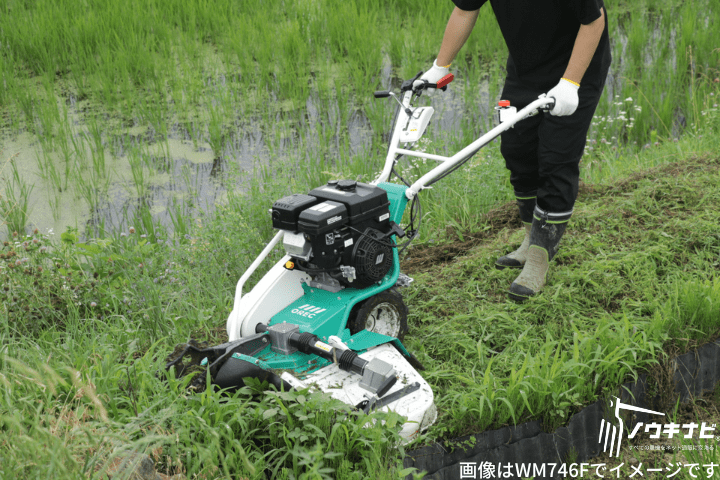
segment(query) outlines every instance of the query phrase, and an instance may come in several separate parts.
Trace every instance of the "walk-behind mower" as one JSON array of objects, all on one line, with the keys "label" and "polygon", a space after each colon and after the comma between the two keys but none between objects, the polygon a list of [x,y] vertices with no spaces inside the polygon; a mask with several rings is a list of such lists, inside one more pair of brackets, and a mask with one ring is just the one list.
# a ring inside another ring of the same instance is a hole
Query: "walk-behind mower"
[{"label": "walk-behind mower", "polygon": [[[498,110],[501,124],[450,158],[411,150],[423,134],[433,113],[433,107],[413,107],[412,103],[428,88],[444,88],[453,79],[451,74],[435,84],[414,85],[419,75],[401,84],[400,96],[388,91],[375,92],[375,98],[392,97],[399,103],[383,172],[370,184],[349,180],[333,180],[308,192],[287,196],[276,201],[271,210],[272,225],[278,232],[242,276],[237,284],[234,305],[227,322],[228,343],[204,349],[193,343],[178,346],[167,365],[179,376],[191,371],[208,371],[214,385],[224,389],[236,389],[245,385],[245,379],[254,378],[267,381],[279,389],[317,389],[367,413],[373,409],[392,410],[407,418],[400,434],[408,442],[434,422],[437,416],[432,389],[416,370],[423,367],[403,346],[402,340],[407,331],[407,309],[399,290],[413,280],[400,272],[398,252],[417,236],[421,218],[418,192],[458,168],[481,148],[520,120],[552,105],[554,100],[542,97],[518,112],[502,103]],[[420,157],[440,163],[410,186],[393,169],[402,156]],[[247,294],[243,294],[244,284],[273,249],[281,242],[286,253]],[[407,231],[399,226],[409,203]],[[391,174],[395,174],[404,184],[388,183]],[[198,375],[203,383],[207,375]]]}]

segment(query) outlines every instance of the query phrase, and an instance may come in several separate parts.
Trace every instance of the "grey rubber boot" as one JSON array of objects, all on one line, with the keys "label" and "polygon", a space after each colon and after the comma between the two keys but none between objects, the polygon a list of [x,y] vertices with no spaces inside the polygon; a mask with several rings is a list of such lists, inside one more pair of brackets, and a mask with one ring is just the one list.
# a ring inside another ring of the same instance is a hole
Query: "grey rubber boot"
[{"label": "grey rubber boot", "polygon": [[548,213],[536,206],[531,229],[529,245],[526,255],[526,261],[522,271],[511,285],[508,294],[510,299],[521,302],[538,293],[545,285],[550,262],[558,251],[560,241],[564,233],[572,212],[556,213]]},{"label": "grey rubber boot", "polygon": [[523,194],[515,191],[516,199],[521,219],[525,227],[525,236],[523,241],[518,249],[504,256],[498,258],[495,263],[496,269],[515,268],[523,268],[526,260],[527,251],[530,244],[530,234],[534,210],[536,203],[536,192]]}]

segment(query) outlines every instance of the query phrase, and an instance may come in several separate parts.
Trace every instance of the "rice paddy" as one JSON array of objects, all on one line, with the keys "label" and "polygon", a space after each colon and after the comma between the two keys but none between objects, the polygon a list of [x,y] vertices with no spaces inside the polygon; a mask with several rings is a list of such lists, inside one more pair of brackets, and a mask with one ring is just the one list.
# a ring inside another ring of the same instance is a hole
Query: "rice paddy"
[{"label": "rice paddy", "polygon": [[[23,185],[11,182],[10,168],[3,169],[3,193],[24,215],[24,226],[16,222],[7,231],[74,227],[91,235],[103,229],[128,227],[147,208],[156,221],[172,228],[169,207],[180,202],[193,214],[211,210],[232,191],[245,189],[248,178],[281,170],[299,185],[313,185],[318,172],[370,177],[380,164],[394,105],[372,99],[372,90],[394,86],[430,65],[452,4],[437,0],[419,6],[397,1],[391,8],[372,1],[353,2],[336,10],[319,1],[295,2],[289,6],[228,2],[175,1],[155,2],[89,2],[84,12],[75,12],[73,2],[5,2],[2,8],[0,77],[6,87],[1,94],[3,160],[18,164]],[[720,13],[711,4],[657,0],[653,2],[608,4],[615,62],[589,138],[589,154],[604,146],[618,157],[618,149],[634,151],[682,136],[715,103],[709,98],[717,72],[719,55],[713,32]],[[452,152],[491,128],[490,112],[501,87],[506,52],[490,9],[482,9],[476,30],[452,67],[458,78],[449,91],[431,100],[438,110],[431,138],[437,147]],[[487,193],[486,209],[497,198],[507,198],[507,192],[496,188]],[[353,18],[354,29],[342,28],[344,18]],[[500,172],[498,153],[489,154]]]}]

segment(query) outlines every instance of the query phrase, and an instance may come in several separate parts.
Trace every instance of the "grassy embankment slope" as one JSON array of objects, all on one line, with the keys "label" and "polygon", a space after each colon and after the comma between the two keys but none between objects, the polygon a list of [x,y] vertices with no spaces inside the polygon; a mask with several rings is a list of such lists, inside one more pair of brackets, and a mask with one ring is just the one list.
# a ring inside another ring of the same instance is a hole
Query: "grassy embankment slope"
[{"label": "grassy embankment slope", "polygon": [[[161,471],[261,477],[264,469],[308,474],[322,467],[334,469],[336,478],[375,478],[380,467],[385,479],[398,477],[397,453],[392,447],[394,428],[360,428],[364,420],[314,396],[289,394],[252,397],[242,394],[226,402],[211,394],[186,395],[178,382],[163,383],[155,375],[173,344],[190,336],[223,340],[223,326],[237,273],[251,251],[241,251],[229,233],[243,220],[231,207],[196,227],[192,241],[172,249],[149,243],[139,232],[80,244],[70,233],[62,241],[39,234],[2,248],[3,302],[0,318],[3,352],[1,422],[4,478],[73,478],[99,470],[117,445],[155,454]],[[427,367],[425,374],[435,391],[441,416],[427,438],[450,437],[541,417],[549,428],[561,424],[575,409],[609,393],[638,372],[652,370],[665,351],[681,351],[716,334],[720,325],[718,263],[720,248],[717,213],[720,208],[720,160],[712,148],[718,136],[668,145],[646,155],[675,156],[676,163],[641,172],[629,179],[583,188],[572,225],[564,240],[547,289],[540,297],[520,306],[505,300],[504,291],[514,274],[493,269],[493,259],[520,239],[516,228],[480,221],[478,230],[463,232],[464,242],[477,244],[444,263],[419,265],[421,260],[458,246],[456,239],[431,248],[420,245],[406,260],[416,280],[405,292],[411,313],[407,345]]]}]

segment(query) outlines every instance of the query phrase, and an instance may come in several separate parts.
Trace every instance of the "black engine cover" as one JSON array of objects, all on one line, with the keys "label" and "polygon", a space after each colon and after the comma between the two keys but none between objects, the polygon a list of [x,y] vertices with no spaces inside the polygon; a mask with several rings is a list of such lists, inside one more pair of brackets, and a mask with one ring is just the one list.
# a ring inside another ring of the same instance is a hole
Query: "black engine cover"
[{"label": "black engine cover", "polygon": [[272,211],[272,222],[273,228],[297,232],[298,230],[298,220],[301,213],[308,208],[320,202],[316,197],[304,194],[293,194],[276,201],[273,206]]},{"label": "black engine cover", "polygon": [[[392,267],[393,259],[391,240],[387,234],[391,232],[392,224],[390,220],[389,203],[386,191],[379,187],[354,181],[329,181],[327,185],[311,190],[308,195],[298,194],[278,200],[273,207],[273,227],[303,234],[305,241],[310,243],[311,249],[309,260],[295,259],[298,267],[309,272],[311,276],[324,272],[329,274],[345,286],[363,288],[381,280]],[[342,274],[341,266],[355,268],[355,278],[351,281]]]},{"label": "black engine cover", "polygon": [[354,288],[365,288],[379,281],[385,276],[392,266],[393,260],[393,254],[392,249],[389,245],[389,238],[380,238],[382,234],[378,231],[371,228],[367,228],[362,236],[357,240],[352,256],[351,264],[356,270],[356,278],[353,283]]},{"label": "black engine cover", "polygon": [[371,227],[383,232],[389,230],[389,202],[386,191],[376,186],[347,180],[331,181],[326,185],[312,190],[308,195],[319,199],[332,201],[344,204],[347,209],[347,224],[354,227],[362,232],[365,227]]}]

